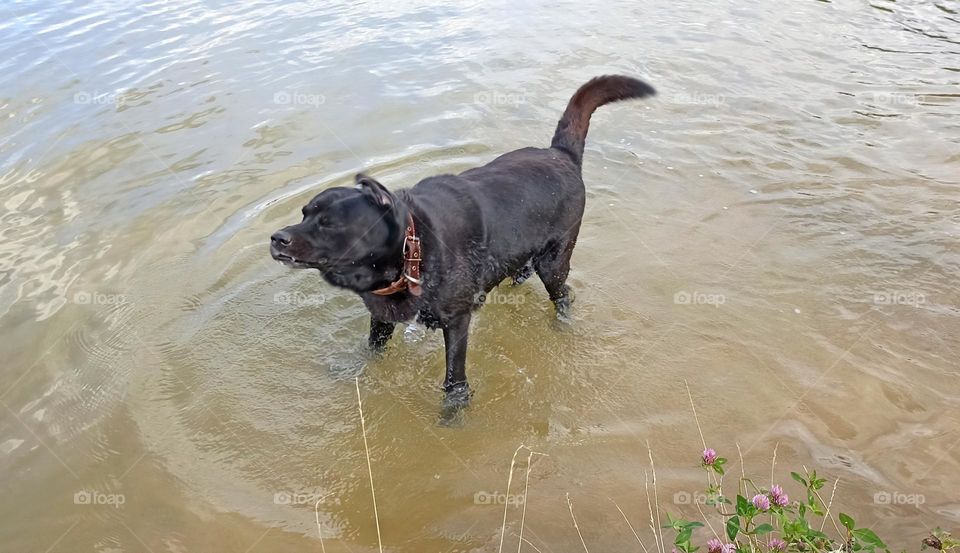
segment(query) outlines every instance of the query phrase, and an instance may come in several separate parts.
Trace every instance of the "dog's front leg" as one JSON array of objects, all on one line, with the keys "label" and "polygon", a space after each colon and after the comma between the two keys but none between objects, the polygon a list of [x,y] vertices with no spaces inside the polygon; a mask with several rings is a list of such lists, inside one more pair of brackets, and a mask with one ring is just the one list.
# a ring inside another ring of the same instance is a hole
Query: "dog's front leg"
[{"label": "dog's front leg", "polygon": [[382,352],[385,348],[387,343],[394,331],[395,323],[381,321],[371,318],[370,330],[368,344],[371,349],[376,352]]},{"label": "dog's front leg", "polygon": [[470,312],[455,316],[444,322],[443,328],[446,356],[446,369],[443,387],[446,394],[445,403],[449,405],[465,405],[469,400],[470,391],[465,371],[465,367],[470,317]]}]

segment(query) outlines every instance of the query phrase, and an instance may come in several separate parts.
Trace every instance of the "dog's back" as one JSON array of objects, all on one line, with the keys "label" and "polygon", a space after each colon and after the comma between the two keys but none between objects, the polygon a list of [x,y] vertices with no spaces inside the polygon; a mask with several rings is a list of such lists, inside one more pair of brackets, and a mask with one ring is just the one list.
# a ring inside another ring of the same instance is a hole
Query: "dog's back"
[{"label": "dog's back", "polygon": [[524,148],[501,155],[486,165],[468,170],[458,175],[443,175],[426,179],[410,190],[411,198],[446,206],[438,222],[450,239],[442,239],[453,247],[470,243],[469,257],[481,262],[478,285],[487,290],[505,278],[516,274],[530,261],[537,267],[540,258],[572,248],[577,236],[585,204],[585,190],[581,175],[581,163],[590,117],[598,107],[611,102],[656,94],[653,88],[639,80],[623,76],[602,76],[590,80],[573,95],[558,124],[550,148]]}]

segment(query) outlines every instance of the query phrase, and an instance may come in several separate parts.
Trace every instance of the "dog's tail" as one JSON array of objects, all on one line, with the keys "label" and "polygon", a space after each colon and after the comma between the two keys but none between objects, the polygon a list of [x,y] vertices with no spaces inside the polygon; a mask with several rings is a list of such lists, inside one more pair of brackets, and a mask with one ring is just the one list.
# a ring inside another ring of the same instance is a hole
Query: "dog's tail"
[{"label": "dog's tail", "polygon": [[641,98],[657,94],[655,89],[642,81],[629,77],[617,75],[607,75],[593,78],[577,90],[569,102],[557,126],[552,142],[551,147],[563,150],[570,154],[577,164],[581,164],[590,117],[597,108],[608,103],[634,98]]}]

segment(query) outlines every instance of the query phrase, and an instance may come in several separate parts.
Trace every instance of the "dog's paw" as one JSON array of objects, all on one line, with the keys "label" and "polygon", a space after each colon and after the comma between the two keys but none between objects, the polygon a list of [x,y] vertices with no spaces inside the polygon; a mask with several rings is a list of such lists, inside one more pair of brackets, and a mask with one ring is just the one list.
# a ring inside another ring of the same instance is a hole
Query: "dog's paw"
[{"label": "dog's paw", "polygon": [[568,288],[565,295],[554,301],[556,316],[557,320],[562,323],[569,324],[573,323],[571,304],[572,306],[573,298],[572,292]]},{"label": "dog's paw", "polygon": [[462,413],[468,407],[472,393],[468,383],[464,382],[450,386],[445,386],[445,394],[442,403],[440,415],[440,424],[444,426],[452,426],[457,425],[462,422]]},{"label": "dog's paw", "polygon": [[368,342],[366,349],[362,353],[363,356],[373,359],[376,359],[382,357],[386,351],[387,347],[387,342],[378,343]]},{"label": "dog's paw", "polygon": [[329,366],[328,370],[331,377],[335,380],[348,380],[361,376],[367,364],[367,360],[363,357],[375,355],[369,351],[366,356],[362,356],[343,361],[339,361]]},{"label": "dog's paw", "polygon": [[464,382],[444,386],[445,393],[443,402],[446,407],[446,405],[457,406],[466,406],[469,402],[472,392],[468,383]]},{"label": "dog's paw", "polygon": [[437,425],[442,427],[449,428],[462,427],[465,423],[465,409],[462,407],[442,407],[437,421]]}]

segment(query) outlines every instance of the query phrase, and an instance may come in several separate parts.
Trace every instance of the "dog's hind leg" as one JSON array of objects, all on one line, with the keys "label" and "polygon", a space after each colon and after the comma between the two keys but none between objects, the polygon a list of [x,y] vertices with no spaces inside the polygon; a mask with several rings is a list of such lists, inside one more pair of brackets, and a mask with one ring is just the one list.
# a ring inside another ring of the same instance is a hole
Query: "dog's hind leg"
[{"label": "dog's hind leg", "polygon": [[534,266],[538,275],[545,287],[551,300],[555,305],[557,317],[562,320],[569,320],[571,299],[569,287],[565,284],[570,268],[570,261],[576,241],[576,228],[569,238],[561,242],[552,244],[539,256],[534,261]]},{"label": "dog's hind leg", "polygon": [[368,342],[369,348],[376,352],[382,352],[385,348],[395,329],[395,323],[380,321],[371,318],[371,322]]}]

